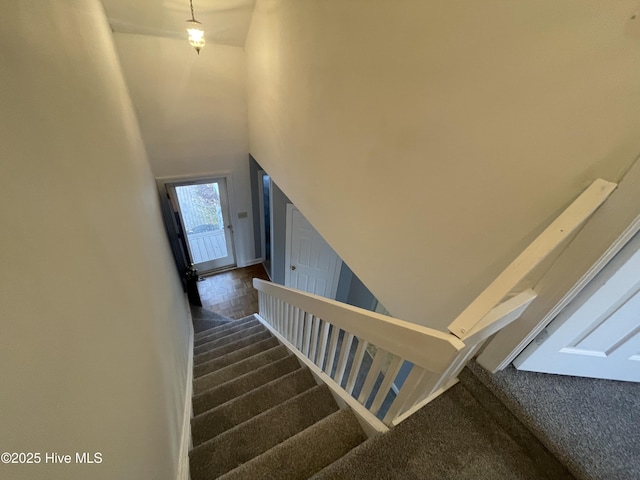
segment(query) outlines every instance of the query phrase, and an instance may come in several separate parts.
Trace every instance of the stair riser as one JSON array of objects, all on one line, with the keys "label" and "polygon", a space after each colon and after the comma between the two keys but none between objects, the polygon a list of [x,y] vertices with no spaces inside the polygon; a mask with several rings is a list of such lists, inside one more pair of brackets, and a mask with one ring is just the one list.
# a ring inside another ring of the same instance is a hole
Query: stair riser
[{"label": "stair riser", "polygon": [[240,349],[271,337],[271,334],[266,329],[261,332],[244,338],[202,354],[194,356],[194,365],[199,365]]},{"label": "stair riser", "polygon": [[231,320],[228,324],[215,327],[209,329],[205,331],[199,332],[194,336],[194,340],[198,341],[207,336],[220,334],[229,328],[250,322],[255,320],[254,315],[238,320]]},{"label": "stair riser", "polygon": [[279,345],[278,340],[272,337],[265,340],[253,344],[224,356],[199,365],[194,365],[194,379],[228,366],[261,352],[270,349]]},{"label": "stair riser", "polygon": [[289,356],[224,384],[193,397],[193,410],[195,415],[198,415],[233,399],[293,371],[299,368],[299,364],[295,356]]},{"label": "stair riser", "polygon": [[252,326],[259,325],[260,323],[256,318],[252,318],[245,321],[238,321],[242,323],[235,323],[231,324],[224,327],[227,327],[220,331],[216,331],[207,335],[194,340],[194,346],[199,347],[212,341],[221,339],[238,332],[246,329]]},{"label": "stair riser", "polygon": [[240,376],[253,371],[266,365],[289,355],[289,351],[284,346],[281,345],[257,354],[221,369],[194,379],[193,386],[193,393],[196,395],[234,379]]},{"label": "stair riser", "polygon": [[194,348],[200,348],[212,342],[219,341],[239,332],[243,332],[252,327],[259,325],[261,325],[259,321],[255,319],[241,325],[237,325],[231,326],[222,332],[209,335],[197,341],[194,341]]},{"label": "stair riser", "polygon": [[359,423],[350,411],[343,410],[334,413],[261,455],[220,477],[220,479],[229,480],[259,479],[266,478],[271,480],[307,479],[347,453],[366,440],[366,436],[360,427]]},{"label": "stair riser", "polygon": [[258,324],[250,328],[242,329],[239,331],[235,332],[221,338],[216,339],[195,347],[194,350],[194,355],[199,355],[242,339],[251,335],[259,333],[265,330],[265,327],[258,323]]},{"label": "stair riser", "polygon": [[252,459],[332,413],[338,409],[327,387],[323,385],[307,391],[200,445],[194,448],[190,453],[191,473],[191,480],[204,480],[215,478]]},{"label": "stair riser", "polygon": [[267,410],[276,406],[301,393],[316,386],[314,379],[308,370],[300,368],[286,375],[231,401],[197,416],[192,419],[192,435],[194,447],[238,425]]},{"label": "stair riser", "polygon": [[192,316],[192,322],[194,327],[195,335],[200,334],[204,332],[218,327],[227,325],[229,322],[217,320],[202,319],[198,319]]}]

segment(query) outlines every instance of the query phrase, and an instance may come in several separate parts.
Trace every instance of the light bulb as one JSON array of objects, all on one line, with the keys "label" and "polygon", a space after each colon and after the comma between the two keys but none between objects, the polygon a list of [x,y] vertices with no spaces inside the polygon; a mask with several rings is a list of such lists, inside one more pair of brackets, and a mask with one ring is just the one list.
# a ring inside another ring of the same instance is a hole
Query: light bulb
[{"label": "light bulb", "polygon": [[194,47],[198,54],[199,54],[200,49],[204,47],[205,45],[204,31],[199,28],[200,22],[188,20],[190,27],[186,29],[189,35],[188,40],[190,44]]}]

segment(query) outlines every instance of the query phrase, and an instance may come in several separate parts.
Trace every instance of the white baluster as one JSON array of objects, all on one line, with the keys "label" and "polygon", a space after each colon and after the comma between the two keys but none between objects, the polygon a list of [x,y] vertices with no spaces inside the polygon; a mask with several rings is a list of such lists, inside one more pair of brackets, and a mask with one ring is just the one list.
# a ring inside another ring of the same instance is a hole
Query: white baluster
[{"label": "white baluster", "polygon": [[290,341],[291,337],[290,335],[291,325],[291,320],[290,313],[292,309],[291,305],[285,302],[284,309],[283,319],[284,323],[283,330],[283,335],[286,339]]},{"label": "white baluster", "polygon": [[316,359],[316,364],[321,370],[323,367],[325,354],[327,349],[329,330],[329,323],[323,320],[320,334],[320,338],[318,344],[319,348],[318,355]]},{"label": "white baluster", "polygon": [[348,393],[352,394],[358,374],[360,370],[368,342],[366,340],[358,338],[358,345],[354,357],[347,383],[345,388]]},{"label": "white baluster", "polygon": [[275,307],[273,325],[276,330],[276,331],[281,332],[280,325],[280,312],[281,300],[277,298],[275,300]]},{"label": "white baluster", "polygon": [[402,417],[405,413],[409,411],[432,391],[435,384],[436,384],[441,376],[430,371],[426,371],[415,387],[409,394],[406,400],[398,412],[399,413],[394,420],[394,422],[400,417]]},{"label": "white baluster", "polygon": [[307,314],[304,310],[301,310],[299,318],[298,335],[296,342],[296,347],[297,345],[298,350],[302,351],[304,342],[304,333],[305,325]]},{"label": "white baluster", "polygon": [[331,339],[330,338],[328,353],[325,371],[331,377],[331,372],[334,364],[336,352],[340,329],[336,326],[332,326]]},{"label": "white baluster", "polygon": [[298,307],[294,307],[293,317],[292,322],[293,323],[292,330],[292,335],[291,342],[295,347],[299,349],[297,341],[298,341],[299,325],[300,310]]},{"label": "white baluster", "polygon": [[335,374],[334,379],[339,385],[341,385],[345,371],[354,336],[345,332],[342,343],[339,355],[339,358]]},{"label": "white baluster", "polygon": [[393,420],[397,417],[401,410],[408,400],[422,379],[426,372],[423,368],[413,365],[413,366],[403,385],[401,386],[397,395],[386,414],[383,420],[385,424],[390,425]]},{"label": "white baluster", "polygon": [[278,327],[277,328],[278,330],[282,335],[284,323],[284,301],[279,299],[278,301],[277,322]]},{"label": "white baluster", "polygon": [[314,322],[313,327],[311,333],[311,348],[309,357],[314,364],[317,351],[318,337],[320,326],[321,321],[318,317]]},{"label": "white baluster", "polygon": [[307,314],[305,324],[304,340],[303,347],[303,353],[309,358],[309,353],[311,333],[313,323],[318,320],[311,314]]},{"label": "white baluster", "polygon": [[373,362],[370,368],[361,391],[358,400],[361,404],[365,405],[371,393],[377,379],[381,371],[382,366],[387,357],[387,352],[379,347],[374,357]]},{"label": "white baluster", "polygon": [[389,366],[388,367],[382,383],[375,397],[370,410],[372,413],[377,414],[384,401],[385,400],[393,382],[402,364],[402,360],[400,357],[394,356]]}]

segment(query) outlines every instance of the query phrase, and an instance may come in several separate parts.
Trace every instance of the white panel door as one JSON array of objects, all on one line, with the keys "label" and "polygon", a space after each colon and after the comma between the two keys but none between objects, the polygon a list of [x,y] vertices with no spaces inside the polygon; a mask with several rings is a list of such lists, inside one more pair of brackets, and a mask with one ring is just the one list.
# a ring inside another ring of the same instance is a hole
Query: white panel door
[{"label": "white panel door", "polygon": [[637,234],[592,281],[558,316],[533,343],[528,346],[514,362],[517,369],[598,378],[640,382],[640,234]]},{"label": "white panel door", "polygon": [[336,253],[298,210],[292,205],[288,205],[287,212],[287,261],[285,279],[286,286],[329,298],[335,298],[340,267],[342,262]]}]

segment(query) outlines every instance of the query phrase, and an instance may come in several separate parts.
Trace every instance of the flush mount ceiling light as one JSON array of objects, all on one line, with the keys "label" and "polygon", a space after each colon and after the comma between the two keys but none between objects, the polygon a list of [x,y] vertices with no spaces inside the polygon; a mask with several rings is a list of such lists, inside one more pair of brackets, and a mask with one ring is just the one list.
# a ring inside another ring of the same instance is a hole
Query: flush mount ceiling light
[{"label": "flush mount ceiling light", "polygon": [[188,39],[189,43],[193,46],[198,54],[205,44],[204,31],[200,27],[201,23],[196,20],[194,16],[194,12],[192,0],[190,0],[191,18],[186,21],[189,25],[187,28],[187,31],[189,35]]}]

